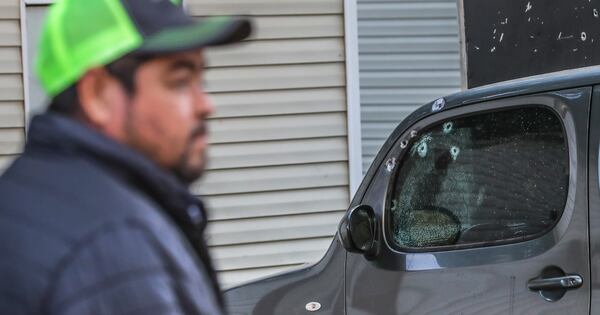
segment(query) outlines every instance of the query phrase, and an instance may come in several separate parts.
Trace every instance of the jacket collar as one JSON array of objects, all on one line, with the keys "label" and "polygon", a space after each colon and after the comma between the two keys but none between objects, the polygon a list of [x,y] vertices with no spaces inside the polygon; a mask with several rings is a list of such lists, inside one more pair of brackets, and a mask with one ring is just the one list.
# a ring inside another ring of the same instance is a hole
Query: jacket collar
[{"label": "jacket collar", "polygon": [[33,118],[29,128],[28,142],[25,148],[25,152],[30,152],[38,150],[51,151],[61,154],[71,154],[85,157],[101,165],[139,189],[165,209],[182,228],[191,228],[199,232],[203,230],[207,222],[203,204],[190,194],[187,187],[176,177],[136,151],[107,137],[75,120],[58,114],[46,113]]}]

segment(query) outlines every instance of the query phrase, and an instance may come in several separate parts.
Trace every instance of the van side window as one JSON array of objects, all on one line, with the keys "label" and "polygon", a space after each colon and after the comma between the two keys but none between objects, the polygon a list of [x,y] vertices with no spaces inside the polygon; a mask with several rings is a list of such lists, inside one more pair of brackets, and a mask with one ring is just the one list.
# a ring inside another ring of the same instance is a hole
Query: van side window
[{"label": "van side window", "polygon": [[540,236],[551,229],[558,222],[566,203],[569,178],[569,156],[562,124],[559,118],[552,110],[543,107],[531,106],[478,114],[442,122],[420,133],[404,155],[392,184],[387,204],[391,237],[397,246],[406,249],[438,248],[442,249],[492,245],[523,241]]}]

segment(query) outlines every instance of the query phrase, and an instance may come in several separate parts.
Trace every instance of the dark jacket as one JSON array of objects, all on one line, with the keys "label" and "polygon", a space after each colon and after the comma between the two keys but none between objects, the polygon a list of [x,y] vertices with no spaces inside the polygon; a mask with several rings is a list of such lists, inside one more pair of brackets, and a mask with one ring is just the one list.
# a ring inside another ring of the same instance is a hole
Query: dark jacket
[{"label": "dark jacket", "polygon": [[0,179],[0,314],[112,314],[222,314],[222,300],[203,238],[206,217],[201,202],[189,194],[187,188],[173,176],[131,149],[117,143],[73,120],[54,114],[46,114],[34,118],[30,126],[28,142],[23,153]]}]

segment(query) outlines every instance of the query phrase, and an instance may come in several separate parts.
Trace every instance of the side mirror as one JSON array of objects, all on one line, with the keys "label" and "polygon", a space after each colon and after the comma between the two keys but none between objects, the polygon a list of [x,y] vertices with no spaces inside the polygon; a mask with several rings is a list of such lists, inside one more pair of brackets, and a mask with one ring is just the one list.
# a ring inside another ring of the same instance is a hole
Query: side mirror
[{"label": "side mirror", "polygon": [[378,233],[376,216],[373,208],[367,205],[359,205],[349,211],[345,217],[343,218],[338,227],[338,235],[343,246],[348,252],[362,253],[368,258],[373,257],[377,251],[377,233]]}]

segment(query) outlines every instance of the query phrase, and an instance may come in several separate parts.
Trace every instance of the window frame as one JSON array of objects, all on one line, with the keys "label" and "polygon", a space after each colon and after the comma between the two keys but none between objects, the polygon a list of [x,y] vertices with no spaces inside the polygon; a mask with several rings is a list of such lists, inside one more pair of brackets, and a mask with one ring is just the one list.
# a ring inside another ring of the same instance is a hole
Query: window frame
[{"label": "window frame", "polygon": [[[566,210],[568,195],[564,202],[563,208],[560,214],[550,226],[539,232],[522,237],[490,241],[475,242],[470,243],[423,247],[408,247],[402,246],[395,241],[393,235],[393,222],[391,210],[391,204],[394,194],[395,183],[405,162],[410,157],[408,154],[416,143],[415,140],[419,138],[410,134],[412,131],[417,130],[419,135],[439,126],[444,123],[449,121],[481,115],[527,108],[541,108],[554,115],[559,121],[567,151],[567,167],[570,163],[570,152],[567,131],[565,123],[558,112],[552,107],[546,105],[534,103],[504,106],[471,111],[466,108],[455,115],[442,115],[447,117],[437,119],[427,124],[423,123],[425,120],[415,123],[409,130],[408,138],[402,136],[397,141],[410,141],[405,149],[397,150],[396,146],[399,142],[395,144],[392,150],[400,154],[396,157],[397,165],[391,174],[387,182],[387,186],[383,212],[384,222],[383,231],[390,247],[398,251],[410,253],[420,253],[457,250],[497,246],[524,242],[539,238],[553,230],[561,219]],[[571,169],[568,170],[567,193],[571,185]]]},{"label": "window frame", "polygon": [[[587,159],[587,127],[589,123],[589,108],[591,100],[591,86],[582,86],[532,94],[518,95],[511,93],[494,94],[489,90],[489,96],[470,100],[455,99],[452,95],[446,101],[446,106],[440,111],[432,110],[432,102],[422,107],[405,120],[401,122],[375,159],[375,163],[370,168],[364,181],[361,185],[360,194],[354,198],[353,205],[366,204],[374,208],[382,231],[377,236],[378,248],[377,265],[384,269],[410,271],[433,270],[443,268],[467,267],[507,262],[535,257],[553,248],[566,236],[570,239],[575,232],[568,233],[570,224],[582,225],[583,210],[587,214],[587,209],[580,209],[583,197],[587,201],[585,189],[580,178]],[[569,166],[570,174],[567,205],[558,223],[551,232],[529,241],[498,246],[480,247],[469,249],[446,250],[422,252],[408,252],[399,250],[391,246],[386,226],[388,218],[384,213],[384,205],[387,197],[387,186],[391,172],[386,170],[386,163],[390,158],[399,156],[399,142],[410,137],[410,131],[453,117],[471,113],[525,105],[533,103],[549,107],[558,112],[566,128],[569,156]]]}]

